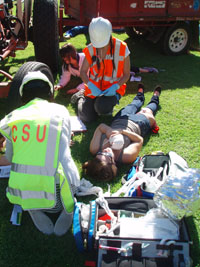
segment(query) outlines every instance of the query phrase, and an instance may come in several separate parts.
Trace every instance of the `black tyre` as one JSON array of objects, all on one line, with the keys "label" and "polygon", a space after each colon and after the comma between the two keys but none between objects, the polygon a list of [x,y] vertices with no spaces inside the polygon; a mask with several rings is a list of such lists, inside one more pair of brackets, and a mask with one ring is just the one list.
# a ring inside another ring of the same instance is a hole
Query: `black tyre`
[{"label": "black tyre", "polygon": [[189,24],[188,24],[184,22],[179,22],[181,23],[176,23],[176,24],[168,28],[165,34],[164,35],[162,45],[162,49],[165,55],[178,55],[186,53],[188,51],[190,44],[190,29]]},{"label": "black tyre", "polygon": [[19,68],[14,77],[11,84],[9,93],[7,99],[7,105],[6,112],[7,114],[17,108],[23,105],[22,100],[21,102],[21,97],[19,94],[19,88],[25,75],[30,71],[40,71],[46,75],[52,83],[53,85],[54,83],[54,81],[53,76],[50,69],[46,64],[38,62],[32,61],[34,62],[28,62],[24,64]]},{"label": "black tyre", "polygon": [[34,0],[33,13],[33,39],[35,54],[36,61],[42,62],[48,65],[53,73],[56,73],[58,69],[59,56],[58,51],[59,53],[59,47],[58,24],[58,7],[57,0]]}]

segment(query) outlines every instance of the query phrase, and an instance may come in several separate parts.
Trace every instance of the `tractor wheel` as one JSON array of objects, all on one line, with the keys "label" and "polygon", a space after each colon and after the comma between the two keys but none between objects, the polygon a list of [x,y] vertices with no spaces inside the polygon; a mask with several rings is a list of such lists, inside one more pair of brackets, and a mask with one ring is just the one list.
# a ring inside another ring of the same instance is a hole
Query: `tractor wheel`
[{"label": "tractor wheel", "polygon": [[162,47],[164,54],[171,55],[178,55],[186,53],[188,51],[190,44],[190,29],[188,24],[184,22],[180,22],[168,28],[165,34],[164,35],[163,40]]},{"label": "tractor wheel", "polygon": [[14,77],[11,84],[9,93],[7,99],[7,105],[6,112],[7,114],[14,110],[15,109],[23,105],[19,91],[20,86],[25,75],[30,71],[40,71],[46,75],[52,83],[53,85],[54,83],[54,81],[53,76],[50,69],[46,64],[38,62],[32,61],[31,63],[31,61],[24,64],[19,68]]},{"label": "tractor wheel", "polygon": [[53,73],[55,73],[58,71],[59,55],[59,47],[58,24],[58,7],[57,0],[34,0],[33,13],[33,39],[35,54],[36,61],[42,62],[48,65]]}]

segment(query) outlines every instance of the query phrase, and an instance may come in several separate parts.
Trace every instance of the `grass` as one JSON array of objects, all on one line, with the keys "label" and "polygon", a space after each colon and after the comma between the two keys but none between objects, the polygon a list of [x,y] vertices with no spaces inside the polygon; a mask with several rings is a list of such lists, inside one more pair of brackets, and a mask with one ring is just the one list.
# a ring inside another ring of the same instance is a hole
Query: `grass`
[{"label": "grass", "polygon": [[[159,134],[152,134],[146,138],[140,156],[159,150],[164,152],[175,151],[187,161],[190,168],[200,168],[200,140],[199,136],[200,130],[200,110],[199,106],[200,100],[200,78],[199,71],[200,53],[191,50],[189,54],[176,57],[162,55],[157,46],[142,40],[133,41],[124,33],[119,34],[113,34],[118,38],[126,41],[131,52],[131,63],[138,67],[151,66],[155,67],[159,70],[159,74],[141,74],[142,80],[145,86],[145,105],[150,99],[154,88],[157,84],[161,85],[163,89],[160,99],[160,108],[157,113],[156,118],[160,129]],[[21,227],[11,225],[9,221],[11,215],[12,207],[5,196],[5,192],[7,184],[7,179],[2,179],[0,189],[0,266],[17,267],[25,266],[34,267],[52,266],[67,267],[77,267],[84,266],[85,259],[88,259],[89,255],[78,253],[71,230],[64,237],[46,236],[40,233],[34,226],[27,212],[23,212]],[[96,121],[87,125],[88,129],[87,133],[75,135],[73,139],[75,142],[71,149],[72,154],[80,173],[81,177],[89,178],[84,176],[81,169],[82,163],[92,157],[88,150],[90,141],[95,128],[102,121],[109,123],[112,119],[107,117],[105,118],[100,118]],[[193,243],[192,250],[193,266],[197,267],[200,266],[200,214],[198,210],[194,215],[187,218],[190,233]],[[32,44],[30,42],[28,48],[23,51],[18,51],[16,57],[7,59],[2,64],[2,69],[14,75],[20,66],[27,61],[34,60],[34,53]],[[137,92],[137,82],[128,82],[127,84],[127,91],[125,96],[120,100],[120,104],[115,107],[114,114],[122,107],[129,103]],[[70,105],[70,97],[65,95],[65,90],[61,90],[55,97],[56,102],[65,105],[73,116],[76,112],[75,106]],[[117,177],[111,184],[111,189],[113,193],[120,188],[122,175],[127,172],[130,166],[122,166]],[[85,47],[88,41],[83,34],[69,40],[80,51]],[[0,114],[3,114],[6,103],[6,99],[0,99]],[[76,84],[80,82],[79,78],[73,78],[67,88],[73,88]],[[106,191],[108,185],[90,180],[96,185],[100,186]],[[87,202],[90,198],[78,198],[78,201],[83,201]],[[61,70],[56,79],[57,83]],[[64,44],[60,42],[60,47]]]}]

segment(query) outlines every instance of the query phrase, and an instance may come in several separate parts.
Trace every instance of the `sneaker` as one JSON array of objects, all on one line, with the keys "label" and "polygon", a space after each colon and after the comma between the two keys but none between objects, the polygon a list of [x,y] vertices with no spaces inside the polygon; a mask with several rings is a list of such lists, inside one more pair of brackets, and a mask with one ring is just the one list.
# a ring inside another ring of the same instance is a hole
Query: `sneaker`
[{"label": "sneaker", "polygon": [[31,217],[33,222],[38,230],[42,232],[43,233],[48,235],[53,234],[54,230],[54,226],[52,221],[51,220],[43,211],[39,210],[30,210],[28,211]]},{"label": "sneaker", "polygon": [[54,234],[58,236],[60,236],[64,235],[68,231],[72,224],[73,219],[73,215],[71,214],[67,214],[65,210],[63,210],[59,216],[55,224],[54,229]]},{"label": "sneaker", "polygon": [[158,70],[156,68],[150,67],[143,67],[143,69],[145,69],[149,71],[149,73],[158,73]]},{"label": "sneaker", "polygon": [[161,86],[159,85],[157,85],[154,90],[154,95],[160,96],[161,94]]},{"label": "sneaker", "polygon": [[143,83],[139,83],[138,86],[138,92],[145,94],[144,93],[144,84]]},{"label": "sneaker", "polygon": [[79,98],[80,99],[82,96],[84,99],[84,89],[82,89],[77,92],[78,93],[73,94],[70,101],[72,104],[76,104]]}]

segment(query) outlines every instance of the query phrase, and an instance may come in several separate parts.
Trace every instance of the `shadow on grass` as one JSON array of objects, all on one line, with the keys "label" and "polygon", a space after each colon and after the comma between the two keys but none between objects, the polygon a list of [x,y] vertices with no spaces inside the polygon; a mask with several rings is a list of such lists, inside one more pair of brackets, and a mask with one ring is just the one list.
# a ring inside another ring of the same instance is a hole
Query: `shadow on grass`
[{"label": "shadow on grass", "polygon": [[200,266],[196,264],[200,263],[199,262],[200,249],[200,245],[199,241],[198,234],[194,220],[194,218],[195,217],[191,216],[187,218],[186,219],[187,224],[189,227],[189,231],[190,237],[193,242],[193,245],[191,247],[191,257],[193,261],[193,267]]},{"label": "shadow on grass", "polygon": [[[196,56],[195,53],[191,52],[188,54],[176,56],[168,56],[161,53],[160,48],[158,44],[154,44],[143,39],[135,40],[131,38],[127,38],[125,41],[128,45],[130,52],[131,64],[138,67],[150,66],[154,67],[158,69],[159,73],[137,74],[142,77],[142,81],[146,87],[146,91],[151,91],[157,84],[161,85],[163,89],[167,89],[174,90],[177,88],[183,89],[187,89],[194,86],[199,86],[200,82],[199,67],[200,55],[199,51]],[[127,93],[130,93],[130,88],[135,86],[138,84],[129,82],[127,84]]]}]

